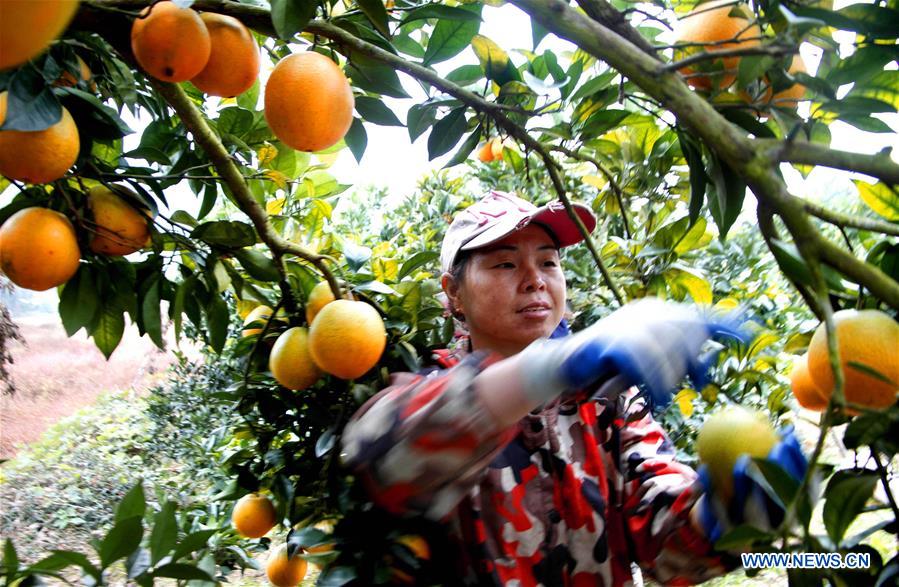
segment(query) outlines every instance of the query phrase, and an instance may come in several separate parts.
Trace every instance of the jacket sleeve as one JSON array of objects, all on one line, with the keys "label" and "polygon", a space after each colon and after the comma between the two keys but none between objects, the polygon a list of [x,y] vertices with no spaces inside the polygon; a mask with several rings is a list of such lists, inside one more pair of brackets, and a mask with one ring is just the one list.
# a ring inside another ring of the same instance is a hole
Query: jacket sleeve
[{"label": "jacket sleeve", "polygon": [[735,561],[725,553],[715,551],[706,536],[691,520],[691,513],[705,497],[694,470],[676,461],[674,448],[661,426],[653,419],[642,398],[635,399],[636,389],[621,398],[622,403],[615,424],[618,437],[621,497],[625,525],[634,558],[642,570],[659,582],[668,585],[692,585],[723,574],[735,566]]},{"label": "jacket sleeve", "polygon": [[483,475],[490,461],[514,436],[515,429],[500,430],[488,411],[483,407],[473,386],[474,377],[497,359],[474,352],[453,368],[434,372],[426,376],[403,374],[395,378],[393,384],[369,400],[353,417],[345,428],[342,440],[343,462],[358,475],[377,504],[396,514],[416,513],[438,521],[448,515]]}]

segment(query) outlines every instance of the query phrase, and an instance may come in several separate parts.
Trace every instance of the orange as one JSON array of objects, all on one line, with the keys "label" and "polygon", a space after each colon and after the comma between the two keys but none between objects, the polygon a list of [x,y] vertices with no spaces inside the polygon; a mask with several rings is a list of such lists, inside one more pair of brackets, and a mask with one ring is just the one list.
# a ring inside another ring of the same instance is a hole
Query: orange
[{"label": "orange", "polygon": [[203,21],[195,11],[189,8],[180,8],[169,0],[165,0],[144,9],[139,17],[135,19],[131,32],[131,45],[135,58],[140,66],[150,75],[163,81],[178,82],[189,80],[201,72],[209,60],[211,49],[210,36]]},{"label": "orange", "polygon": [[321,281],[313,287],[307,300],[305,309],[307,321],[307,324],[311,325],[318,312],[327,304],[335,300],[333,293],[331,290],[330,285],[327,281]]},{"label": "orange", "polygon": [[309,354],[308,331],[305,327],[291,327],[280,335],[272,348],[269,360],[269,367],[274,377],[280,384],[289,389],[296,390],[307,388],[316,382],[321,377],[321,373]]},{"label": "orange", "polygon": [[[761,30],[757,24],[749,25],[753,16],[750,10],[743,4],[734,5],[732,0],[715,0],[699,5],[679,20],[676,30],[676,43],[692,43],[697,45],[676,49],[674,55],[675,61],[699,52],[753,47],[758,45]],[[713,85],[719,90],[731,85],[735,80],[740,57],[733,56],[715,60],[710,60],[682,68],[681,73],[687,76],[685,81],[694,88],[704,90],[711,90]],[[709,75],[693,75],[698,71]],[[731,16],[739,12],[740,16]]]},{"label": "orange", "polygon": [[[430,560],[430,549],[428,544],[421,536],[415,535],[404,535],[397,539],[398,543],[402,544],[409,549],[416,558],[425,561]],[[413,571],[407,568],[404,569],[399,567],[406,567],[400,561],[391,570],[391,576],[394,581],[400,584],[410,585],[415,583],[414,577],[408,573]]]},{"label": "orange", "polygon": [[78,0],[61,0],[47,1],[25,0],[0,0],[0,69],[7,69],[18,65],[41,54],[66,28],[78,7]]},{"label": "orange", "polygon": [[497,137],[496,137],[486,142],[479,150],[477,156],[480,161],[486,163],[502,159],[502,150],[503,148],[501,140]]},{"label": "orange", "polygon": [[[261,334],[265,322],[272,316],[273,309],[266,305],[258,305],[246,314],[243,323],[245,327],[255,322],[259,323],[263,323],[263,326],[248,328],[244,328],[242,332],[242,337]],[[280,322],[285,322],[288,316],[282,307],[277,313],[274,320]]]},{"label": "orange", "polygon": [[[139,211],[119,195],[104,185],[98,185],[90,189],[88,196],[88,204],[92,212],[96,230],[89,246],[93,252],[111,256],[121,256],[130,254],[147,246],[150,240],[150,231],[147,215],[149,211],[145,210]],[[115,190],[121,190],[137,200],[137,196],[131,189],[121,186],[115,186]]]},{"label": "orange", "polygon": [[237,532],[246,538],[259,538],[267,534],[277,523],[277,515],[273,504],[269,498],[257,493],[253,493],[244,496],[236,502],[232,514],[232,523]]},{"label": "orange", "polygon": [[211,95],[225,97],[233,97],[243,93],[251,87],[259,75],[260,63],[259,48],[251,32],[236,18],[206,11],[200,15],[209,33],[211,44],[210,56],[205,66],[191,81],[200,90]]},{"label": "orange", "polygon": [[802,355],[794,364],[790,373],[791,387],[794,395],[801,406],[807,409],[817,411],[822,411],[827,407],[830,394],[826,394],[814,384],[808,369],[807,355]]},{"label": "orange", "polygon": [[309,332],[309,350],[315,363],[323,371],[344,379],[354,379],[364,374],[377,364],[386,345],[386,329],[379,313],[367,303],[347,300],[336,300],[323,307],[311,325]]},{"label": "orange", "polygon": [[293,557],[288,558],[288,548],[286,544],[282,545],[271,553],[266,566],[266,575],[269,581],[277,587],[297,587],[306,575],[307,567],[307,561],[297,554],[296,552]]},{"label": "orange", "polygon": [[[10,130],[0,131],[0,173],[8,178],[38,184],[51,182],[61,178],[76,161],[80,147],[78,130],[70,113],[63,106],[60,120],[49,128],[39,131],[22,131]],[[3,91],[0,95],[0,125],[6,118],[8,93]]]},{"label": "orange", "polygon": [[[876,409],[885,408],[895,403],[899,383],[899,324],[888,315],[878,310],[840,310],[834,315],[841,365],[845,379],[844,392],[846,401]],[[834,380],[828,357],[825,326],[822,322],[810,341],[808,352],[808,367],[812,379],[819,389],[830,390],[834,388]],[[874,376],[865,370],[873,370],[882,377]]]},{"label": "orange", "polygon": [[63,71],[62,75],[52,85],[64,87],[75,87],[79,81],[89,82],[90,87],[94,92],[96,89],[96,83],[91,81],[93,76],[92,72],[87,64],[81,57],[76,55],[76,59],[79,67],[79,73],[80,80],[75,78],[75,76],[68,70]]},{"label": "orange", "polygon": [[733,489],[733,470],[738,458],[745,454],[757,458],[766,457],[779,439],[765,414],[738,406],[729,406],[708,418],[701,428],[697,438],[696,447],[700,460],[708,466],[713,485],[726,500],[731,496]]},{"label": "orange", "polygon": [[[773,95],[770,101],[774,106],[789,107],[795,108],[798,102],[804,98],[806,91],[806,86],[796,83],[791,86]],[[788,74],[803,73],[807,73],[807,69],[804,60],[799,54],[794,54],[789,69]]]},{"label": "orange", "polygon": [[79,267],[80,254],[75,231],[70,221],[59,212],[39,207],[30,207],[19,211],[8,218],[0,228],[0,239],[3,245],[0,251],[0,267],[11,281],[21,287],[37,291],[43,291],[62,284],[74,276]]},{"label": "orange", "polygon": [[353,118],[354,100],[352,90],[342,70],[330,59],[316,52],[304,52],[291,55],[279,61],[270,76],[265,89],[264,110],[266,119],[273,133],[288,146],[301,151],[317,151],[325,149],[340,141],[349,129]]}]

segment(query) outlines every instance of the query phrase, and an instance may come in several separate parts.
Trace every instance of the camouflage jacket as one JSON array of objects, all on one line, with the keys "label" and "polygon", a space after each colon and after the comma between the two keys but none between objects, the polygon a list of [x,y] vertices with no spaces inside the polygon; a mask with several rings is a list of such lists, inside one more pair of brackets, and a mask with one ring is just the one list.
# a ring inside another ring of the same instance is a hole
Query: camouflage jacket
[{"label": "camouflage jacket", "polygon": [[375,503],[398,515],[421,515],[446,522],[459,548],[460,579],[445,583],[516,586],[618,586],[632,584],[632,562],[662,584],[689,585],[721,574],[731,566],[689,522],[690,511],[703,496],[694,470],[673,460],[674,448],[632,388],[614,400],[592,399],[585,393],[558,399],[534,411],[510,429],[499,430],[473,391],[472,379],[499,357],[473,353],[460,360],[445,352],[437,360],[444,367],[427,374],[396,374],[392,385],[369,400],[350,421],[343,435],[344,462],[358,474]]}]

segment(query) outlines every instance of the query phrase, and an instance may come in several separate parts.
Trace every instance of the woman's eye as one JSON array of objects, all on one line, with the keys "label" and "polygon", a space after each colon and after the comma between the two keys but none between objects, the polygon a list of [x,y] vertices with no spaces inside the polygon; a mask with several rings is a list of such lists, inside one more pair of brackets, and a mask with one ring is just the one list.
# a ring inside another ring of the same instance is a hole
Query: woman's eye
[{"label": "woman's eye", "polygon": [[495,268],[513,268],[515,267],[513,263],[509,262],[503,262],[496,265],[495,264]]},{"label": "woman's eye", "polygon": [[550,267],[554,267],[557,266],[557,262],[554,260],[549,260],[544,262],[544,266]]}]

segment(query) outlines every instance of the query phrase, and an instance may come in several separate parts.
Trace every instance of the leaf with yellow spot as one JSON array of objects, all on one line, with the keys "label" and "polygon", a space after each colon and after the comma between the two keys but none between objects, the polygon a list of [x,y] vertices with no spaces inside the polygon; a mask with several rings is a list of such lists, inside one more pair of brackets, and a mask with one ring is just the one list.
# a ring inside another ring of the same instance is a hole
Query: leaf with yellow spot
[{"label": "leaf with yellow spot", "polygon": [[381,257],[375,257],[373,252],[371,264],[373,269],[373,273],[376,280],[387,283],[396,281],[399,270],[399,262],[395,259],[389,259]]},{"label": "leaf with yellow spot", "polygon": [[708,281],[701,277],[684,268],[674,268],[664,272],[665,280],[673,293],[679,297],[683,297],[683,294],[687,294],[698,304],[711,304],[712,300],[712,290],[711,285]]},{"label": "leaf with yellow spot", "polygon": [[267,177],[273,182],[281,189],[286,190],[288,185],[286,175],[279,171],[275,170],[266,170],[263,174]]},{"label": "leaf with yellow spot", "polygon": [[475,35],[471,42],[474,51],[482,67],[489,76],[490,72],[498,72],[504,70],[509,61],[508,54],[498,45],[490,39],[482,35]]},{"label": "leaf with yellow spot", "polygon": [[236,307],[238,314],[241,319],[245,319],[248,314],[256,307],[259,306],[259,303],[253,300],[237,300]]},{"label": "leaf with yellow spot", "polygon": [[340,152],[334,152],[332,153],[317,153],[316,156],[322,168],[326,169],[331,167],[336,161],[340,154]]},{"label": "leaf with yellow spot", "polygon": [[674,397],[674,401],[683,415],[686,417],[690,417],[694,411],[693,400],[697,398],[699,395],[696,391],[690,388],[685,388],[678,392]]},{"label": "leaf with yellow spot", "polygon": [[282,197],[283,198],[277,198],[266,203],[266,210],[269,215],[276,215],[281,214],[282,210],[283,210],[286,199]]},{"label": "leaf with yellow spot", "polygon": [[279,151],[275,146],[270,143],[266,143],[257,150],[257,155],[260,165],[264,166],[272,162],[277,156]]},{"label": "leaf with yellow spot", "polygon": [[587,175],[582,178],[583,182],[596,188],[601,190],[608,182],[605,177],[602,177],[594,175]]},{"label": "leaf with yellow spot", "polygon": [[899,193],[883,182],[879,182],[873,185],[860,180],[855,182],[862,200],[875,212],[889,221],[899,221]]},{"label": "leaf with yellow spot", "polygon": [[739,306],[739,302],[733,298],[723,298],[714,305],[714,309],[719,311],[728,312],[735,309]]}]

